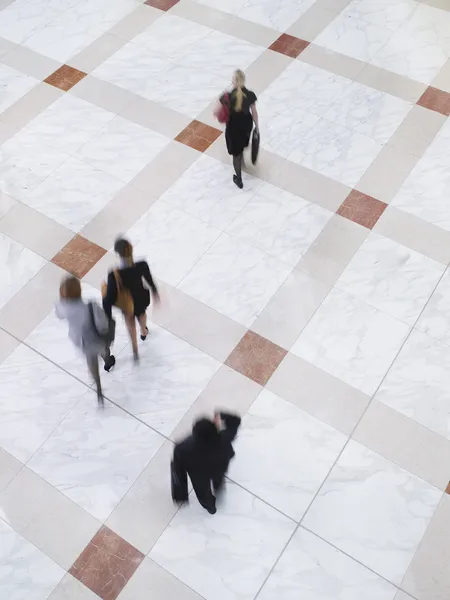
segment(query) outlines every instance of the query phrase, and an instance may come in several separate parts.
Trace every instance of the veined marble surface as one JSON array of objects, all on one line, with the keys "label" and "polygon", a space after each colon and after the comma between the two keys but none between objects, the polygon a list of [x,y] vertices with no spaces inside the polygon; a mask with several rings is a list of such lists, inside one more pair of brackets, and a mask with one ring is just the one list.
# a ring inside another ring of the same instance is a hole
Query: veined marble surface
[{"label": "veined marble surface", "polygon": [[214,516],[208,515],[191,494],[191,505],[179,511],[151,551],[148,556],[208,600],[252,600],[272,567],[275,558],[287,542],[294,530],[295,523],[236,485],[228,483],[218,511]]},{"label": "veined marble surface", "polygon": [[329,476],[303,521],[304,526],[384,577],[398,585],[404,576],[442,495],[441,491],[354,441],[350,441]]},{"label": "veined marble surface", "polygon": [[431,295],[445,269],[444,265],[378,234],[371,233],[366,239],[338,280],[336,286],[348,294],[360,298],[372,306],[398,319],[408,325],[413,326]]},{"label": "veined marble surface", "polygon": [[2,113],[22,97],[36,85],[38,84],[38,80],[32,77],[26,75],[6,65],[0,64],[0,114]]},{"label": "veined marble surface", "polygon": [[377,393],[376,399],[434,431],[450,439],[450,396],[448,362],[450,358],[450,346],[434,339],[419,331],[414,330],[408,339],[395,361]]},{"label": "veined marble surface", "polygon": [[271,505],[297,521],[301,519],[347,440],[346,436],[326,425],[268,390],[263,390],[250,408],[243,421],[235,447],[237,459],[232,462],[230,473],[232,479]]},{"label": "veined marble surface", "polygon": [[291,540],[277,565],[264,586],[259,596],[260,600],[299,600],[357,600],[363,598],[367,600],[394,600],[397,589],[372,571],[355,561],[315,535],[300,527]]},{"label": "veined marble surface", "polygon": [[293,353],[370,395],[374,393],[387,371],[409,332],[408,326],[367,304],[359,299],[344,293],[335,288],[329,294],[305,328],[292,348]]},{"label": "veined marble surface", "polygon": [[425,307],[416,325],[417,328],[432,337],[450,345],[450,272],[448,268],[434,291],[429,301]]}]

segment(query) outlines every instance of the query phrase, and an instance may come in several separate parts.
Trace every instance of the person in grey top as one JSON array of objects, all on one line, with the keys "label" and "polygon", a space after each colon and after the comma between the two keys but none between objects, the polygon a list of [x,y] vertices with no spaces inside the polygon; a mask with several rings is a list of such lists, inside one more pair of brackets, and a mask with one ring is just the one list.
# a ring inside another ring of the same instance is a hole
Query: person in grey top
[{"label": "person in grey top", "polygon": [[76,277],[70,276],[63,280],[60,287],[60,299],[55,308],[56,315],[60,319],[67,320],[69,328],[69,337],[75,346],[81,350],[85,356],[89,370],[93,377],[96,385],[98,400],[99,404],[103,404],[103,395],[99,371],[99,355],[104,359],[104,370],[108,371],[115,365],[115,357],[110,353],[111,335],[111,321],[100,306],[94,302],[86,304],[82,299],[80,282]]}]

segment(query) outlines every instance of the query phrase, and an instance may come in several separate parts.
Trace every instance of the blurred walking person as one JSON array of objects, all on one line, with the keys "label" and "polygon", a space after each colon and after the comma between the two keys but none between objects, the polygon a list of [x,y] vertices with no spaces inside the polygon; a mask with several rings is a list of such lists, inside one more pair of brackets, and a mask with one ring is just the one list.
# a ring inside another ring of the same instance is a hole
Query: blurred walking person
[{"label": "blurred walking person", "polygon": [[[139,322],[141,340],[145,340],[149,332],[147,325],[147,318],[146,311],[150,303],[150,289],[155,301],[159,303],[159,293],[150,271],[148,263],[144,261],[133,262],[133,248],[130,242],[122,237],[115,241],[114,249],[120,258],[120,268],[110,272],[103,290],[103,307],[108,317],[112,315],[112,305],[118,307],[123,313],[132,344],[134,360],[139,361],[136,320]],[[145,282],[148,287],[143,287]]]},{"label": "blurred walking person", "polygon": [[215,415],[214,421],[204,418],[197,420],[195,424],[191,435],[176,445],[171,466],[172,496],[174,501],[181,504],[188,502],[188,483],[187,476],[188,474],[199,502],[210,514],[216,514],[216,498],[222,489],[230,461],[235,455],[232,443],[236,436],[241,421],[240,417],[224,412],[220,412]]},{"label": "blurred walking person", "polygon": [[254,125],[257,132],[259,132],[259,120],[256,105],[257,98],[254,92],[245,87],[245,74],[240,70],[236,70],[232,80],[233,88],[231,92],[224,93],[219,100],[220,104],[220,108],[216,112],[216,116],[220,113],[227,113],[225,117],[220,116],[219,120],[226,120],[225,136],[228,153],[233,156],[233,164],[235,171],[233,178],[233,182],[241,189],[243,188],[242,173],[243,159],[243,150],[248,147],[252,130]]},{"label": "blurred walking person", "polygon": [[94,302],[83,302],[80,282],[76,277],[70,276],[63,280],[60,287],[60,299],[55,308],[56,316],[61,319],[67,320],[69,328],[69,336],[75,346],[81,350],[86,358],[88,368],[95,382],[99,404],[103,404],[103,395],[99,371],[99,355],[104,359],[104,370],[108,371],[115,365],[115,358],[110,351],[110,346],[114,340],[115,324],[113,320],[107,317],[101,306]]}]

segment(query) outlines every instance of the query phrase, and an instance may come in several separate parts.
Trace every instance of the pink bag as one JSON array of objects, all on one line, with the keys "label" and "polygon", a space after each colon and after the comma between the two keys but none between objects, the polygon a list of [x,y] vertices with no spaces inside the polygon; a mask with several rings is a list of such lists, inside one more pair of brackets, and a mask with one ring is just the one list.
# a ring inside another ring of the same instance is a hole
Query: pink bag
[{"label": "pink bag", "polygon": [[230,113],[229,100],[229,96],[226,92],[223,97],[224,102],[220,102],[220,106],[216,110],[214,114],[217,119],[219,123],[226,123],[229,121]]}]

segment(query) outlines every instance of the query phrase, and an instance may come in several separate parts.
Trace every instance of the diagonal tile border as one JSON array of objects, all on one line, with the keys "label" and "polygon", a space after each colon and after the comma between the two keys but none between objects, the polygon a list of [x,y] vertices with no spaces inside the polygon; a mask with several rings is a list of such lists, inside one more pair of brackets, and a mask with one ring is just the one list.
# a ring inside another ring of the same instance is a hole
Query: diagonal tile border
[{"label": "diagonal tile border", "polygon": [[103,600],[116,600],[130,578],[144,559],[144,555],[106,526],[102,526],[71,567],[69,573],[96,594]]}]

